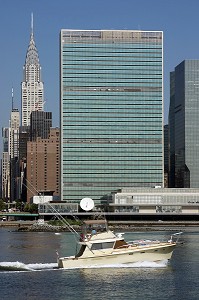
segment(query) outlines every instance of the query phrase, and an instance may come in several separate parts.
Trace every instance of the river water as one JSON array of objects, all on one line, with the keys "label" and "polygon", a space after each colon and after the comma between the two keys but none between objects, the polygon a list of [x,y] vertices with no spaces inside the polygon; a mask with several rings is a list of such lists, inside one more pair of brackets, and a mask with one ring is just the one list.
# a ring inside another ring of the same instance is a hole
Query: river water
[{"label": "river water", "polygon": [[[199,299],[199,228],[189,229],[183,233],[180,244],[174,251],[172,259],[169,263],[164,261],[159,264],[146,262],[136,263],[126,266],[119,265],[98,267],[92,267],[81,269],[71,269],[69,270],[57,269],[56,258],[56,250],[63,256],[74,254],[75,250],[75,241],[74,236],[70,233],[64,233],[58,234],[46,232],[39,233],[35,232],[14,232],[12,228],[0,228],[0,299],[19,300],[57,300],[72,300],[80,299],[84,300],[123,299],[140,300],[157,299],[194,300]],[[144,239],[163,239],[169,236],[170,232],[158,231],[154,232],[129,232],[125,233],[125,240]]]}]

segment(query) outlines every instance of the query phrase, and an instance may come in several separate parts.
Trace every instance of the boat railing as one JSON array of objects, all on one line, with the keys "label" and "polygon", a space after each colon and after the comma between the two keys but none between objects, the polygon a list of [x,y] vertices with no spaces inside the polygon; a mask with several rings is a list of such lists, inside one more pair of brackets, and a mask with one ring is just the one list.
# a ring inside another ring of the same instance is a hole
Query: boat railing
[{"label": "boat railing", "polygon": [[184,232],[178,232],[176,233],[175,233],[171,235],[169,240],[168,241],[168,242],[173,243],[178,243],[180,238],[183,233]]}]

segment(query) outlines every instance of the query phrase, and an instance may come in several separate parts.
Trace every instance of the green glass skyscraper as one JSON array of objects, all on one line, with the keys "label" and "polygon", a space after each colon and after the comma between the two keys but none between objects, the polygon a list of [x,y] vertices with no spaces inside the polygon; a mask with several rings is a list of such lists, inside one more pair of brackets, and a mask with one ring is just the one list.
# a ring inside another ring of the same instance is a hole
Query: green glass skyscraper
[{"label": "green glass skyscraper", "polygon": [[199,133],[199,60],[185,60],[176,66],[170,77],[170,84],[171,88],[170,99],[169,124],[170,156],[170,180],[169,187],[186,188],[199,188],[199,142],[198,144]]},{"label": "green glass skyscraper", "polygon": [[163,185],[163,92],[162,88],[163,72],[163,33],[159,31],[105,30],[61,30],[60,41],[60,61],[61,83],[60,90],[61,166],[61,199],[68,201],[79,201],[84,197],[91,197],[97,202],[102,196],[123,187],[147,187]]}]

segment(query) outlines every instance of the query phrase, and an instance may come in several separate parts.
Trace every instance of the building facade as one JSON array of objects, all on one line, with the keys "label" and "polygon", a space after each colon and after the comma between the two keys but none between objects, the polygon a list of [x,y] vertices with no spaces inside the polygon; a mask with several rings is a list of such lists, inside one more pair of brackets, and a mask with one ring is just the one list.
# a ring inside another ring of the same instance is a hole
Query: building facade
[{"label": "building facade", "polygon": [[15,109],[13,108],[11,113],[9,125],[10,130],[9,135],[9,148],[10,158],[18,158],[19,154],[19,136],[20,118],[20,114],[18,109]]},{"label": "building facade", "polygon": [[10,201],[12,202],[20,198],[20,185],[19,158],[19,136],[20,118],[20,114],[18,109],[16,109],[12,108],[10,120],[9,135],[9,144],[10,174]]},{"label": "building facade", "polygon": [[44,111],[44,86],[41,77],[41,67],[39,61],[39,57],[37,49],[35,44],[33,30],[33,17],[32,17],[30,41],[26,55],[25,64],[23,68],[23,79],[21,87],[22,101],[21,105],[22,121],[22,126],[30,126],[30,115],[32,111]]},{"label": "building facade", "polygon": [[199,189],[169,188],[163,188],[158,187],[154,188],[125,188],[112,193],[112,199],[109,204],[109,211],[117,213],[132,213],[160,215],[171,214],[186,214],[190,215],[199,214]]},{"label": "building facade", "polygon": [[27,200],[27,195],[26,180],[26,176],[27,158],[27,144],[29,140],[30,142],[30,126],[20,126],[19,131],[19,159],[20,169],[21,187],[21,194],[20,199],[24,202],[28,201]]},{"label": "building facade", "polygon": [[168,187],[168,182],[169,166],[169,160],[168,145],[169,145],[168,138],[168,124],[166,125],[164,125],[164,187]]},{"label": "building facade", "polygon": [[168,176],[168,185],[170,188],[174,188],[175,186],[175,72],[171,72],[170,75],[170,104],[169,109],[168,128],[168,153],[169,159],[168,166],[169,164],[168,171],[169,169]]},{"label": "building facade", "polygon": [[31,141],[35,141],[37,137],[41,137],[42,139],[46,139],[48,138],[50,133],[50,129],[52,126],[52,112],[37,111],[33,111],[31,114],[30,119],[30,139]]},{"label": "building facade", "polygon": [[199,104],[199,60],[185,60],[177,66],[171,76],[171,82],[172,90],[170,101],[169,123],[170,127],[169,129],[170,141],[170,177],[171,179],[170,186],[189,188],[199,188],[199,145],[198,141],[199,133]]},{"label": "building facade", "polygon": [[60,149],[59,142],[60,144],[59,132],[59,128],[50,128],[50,134],[48,139],[42,139],[39,136],[35,141],[27,143],[27,176],[26,180],[27,192],[27,200],[29,203],[31,198],[39,193],[43,195],[49,195],[60,196],[60,186],[59,182],[60,178]]},{"label": "building facade", "polygon": [[19,159],[21,160],[25,159],[26,161],[27,153],[27,142],[30,141],[30,126],[20,126],[19,131]]},{"label": "building facade", "polygon": [[2,127],[2,138],[3,144],[2,161],[1,165],[2,183],[2,193],[1,191],[2,197],[5,201],[6,200],[10,199],[10,164],[9,145],[9,131],[10,131],[8,127],[4,127],[3,129]]},{"label": "building facade", "polygon": [[163,185],[163,93],[162,89],[163,71],[163,33],[159,31],[105,30],[61,30],[60,42],[61,96],[60,102],[61,156],[61,196],[62,200],[79,202],[83,197],[89,196],[98,201],[105,194],[121,187]]}]

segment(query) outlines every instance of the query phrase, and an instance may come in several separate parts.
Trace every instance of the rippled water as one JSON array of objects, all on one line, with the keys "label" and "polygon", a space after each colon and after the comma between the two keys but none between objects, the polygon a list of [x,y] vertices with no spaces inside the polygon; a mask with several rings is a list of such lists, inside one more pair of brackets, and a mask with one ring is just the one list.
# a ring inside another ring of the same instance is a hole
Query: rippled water
[{"label": "rippled water", "polygon": [[[74,237],[69,233],[63,233],[59,235],[52,233],[41,233],[13,232],[11,228],[0,228],[0,299],[13,299],[17,300],[34,299],[60,299],[84,299],[88,300],[107,299],[171,299],[182,299],[193,300],[198,299],[199,291],[199,274],[198,270],[199,264],[199,231],[196,230],[184,233],[181,241],[184,242],[175,249],[171,262],[168,263],[165,261],[160,264],[145,262],[132,264],[127,266],[121,265],[97,267],[92,267],[81,269],[73,269],[67,270],[57,269],[56,258],[56,250],[62,255],[69,255],[74,254],[75,242]],[[170,232],[129,232],[124,235],[127,240],[140,239],[164,239]]]}]

